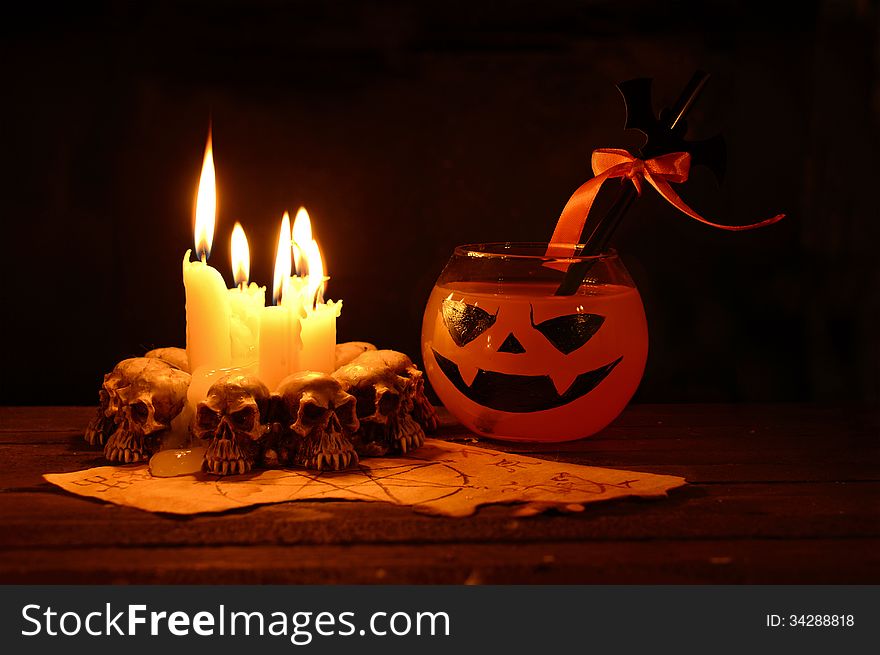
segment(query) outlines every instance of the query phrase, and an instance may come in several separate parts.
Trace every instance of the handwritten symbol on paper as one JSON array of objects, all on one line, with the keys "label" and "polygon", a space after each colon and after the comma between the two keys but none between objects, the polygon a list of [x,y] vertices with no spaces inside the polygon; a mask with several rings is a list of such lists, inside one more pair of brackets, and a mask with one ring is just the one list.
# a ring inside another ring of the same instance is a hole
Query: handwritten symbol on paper
[{"label": "handwritten symbol on paper", "polygon": [[631,489],[633,483],[637,483],[638,479],[625,480],[617,483],[607,482],[599,482],[563,471],[549,479],[557,484],[551,487],[558,492],[568,494],[576,491],[585,493],[596,494],[604,494],[609,488],[622,489]]},{"label": "handwritten symbol on paper", "polygon": [[[468,476],[444,461],[421,460],[417,457],[411,456],[394,460],[372,460],[370,464],[362,464],[355,469],[337,472],[316,472],[285,470],[276,470],[271,477],[261,477],[261,485],[280,488],[292,499],[341,498],[355,500],[390,502],[403,505],[411,504],[414,496],[418,503],[439,501],[473,487],[468,482]],[[238,492],[240,483],[233,478],[221,478],[216,481],[218,492],[233,501],[246,499]]]},{"label": "handwritten symbol on paper", "polygon": [[73,480],[72,484],[83,487],[90,487],[100,493],[105,493],[112,489],[124,490],[130,486],[138,478],[127,472],[119,472],[113,474],[110,479],[102,475],[95,475],[77,480]]},{"label": "handwritten symbol on paper", "polygon": [[492,464],[499,468],[501,468],[511,473],[515,472],[519,469],[526,469],[526,463],[521,461],[511,460],[506,458],[502,458]]}]

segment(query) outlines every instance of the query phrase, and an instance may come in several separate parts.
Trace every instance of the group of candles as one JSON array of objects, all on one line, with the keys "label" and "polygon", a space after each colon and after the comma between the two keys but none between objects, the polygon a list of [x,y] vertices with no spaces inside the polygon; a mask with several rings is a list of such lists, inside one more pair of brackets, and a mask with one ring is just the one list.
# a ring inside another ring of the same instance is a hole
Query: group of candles
[{"label": "group of candles", "polygon": [[277,247],[271,304],[266,305],[266,288],[249,281],[250,257],[247,239],[241,224],[236,223],[232,234],[231,253],[234,287],[228,290],[221,274],[207,263],[213,239],[216,216],[216,187],[211,137],[209,135],[200,178],[196,202],[194,235],[196,260],[191,262],[192,250],[188,250],[183,260],[183,279],[186,295],[186,348],[193,377],[189,395],[190,404],[203,400],[214,379],[228,372],[238,370],[255,374],[273,391],[288,374],[303,370],[333,372],[335,359],[336,319],[341,313],[341,301],[324,302],[323,294],[326,282],[320,250],[312,235],[309,215],[303,207],[297,212],[292,229],[288,212],[283,215]]}]

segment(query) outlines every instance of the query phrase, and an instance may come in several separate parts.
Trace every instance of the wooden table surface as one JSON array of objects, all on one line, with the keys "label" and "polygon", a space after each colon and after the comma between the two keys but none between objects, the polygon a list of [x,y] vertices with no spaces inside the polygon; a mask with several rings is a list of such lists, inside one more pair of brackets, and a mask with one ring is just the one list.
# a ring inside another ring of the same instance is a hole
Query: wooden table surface
[{"label": "wooden table surface", "polygon": [[[0,583],[876,583],[880,582],[880,424],[877,413],[861,410],[793,405],[639,405],[630,407],[615,424],[594,438],[557,445],[484,445],[555,460],[684,476],[690,483],[663,500],[628,500],[590,505],[580,514],[515,518],[510,507],[491,506],[466,519],[428,517],[385,503],[309,502],[266,506],[219,515],[173,518],[76,497],[43,482],[42,473],[74,471],[103,463],[82,441],[82,430],[94,409],[74,407],[0,408]],[[445,416],[440,437],[462,440],[471,436]]]}]

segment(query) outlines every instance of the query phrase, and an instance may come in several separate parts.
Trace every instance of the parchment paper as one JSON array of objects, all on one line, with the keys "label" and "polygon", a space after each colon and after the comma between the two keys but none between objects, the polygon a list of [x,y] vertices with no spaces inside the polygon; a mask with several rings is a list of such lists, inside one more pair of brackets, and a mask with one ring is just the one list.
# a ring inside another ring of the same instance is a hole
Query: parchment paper
[{"label": "parchment paper", "polygon": [[552,462],[472,446],[429,439],[422,448],[405,457],[365,459],[356,470],[334,473],[317,473],[299,470],[263,470],[244,475],[222,477],[208,474],[167,478],[152,477],[147,465],[104,466],[71,473],[43,475],[47,481],[75,494],[148,511],[183,515],[221,512],[255,505],[303,500],[379,501],[412,507],[417,512],[455,517],[471,516],[479,506],[496,503],[519,503],[518,515],[534,514],[551,508],[563,511],[582,511],[586,503],[630,496],[648,498],[665,497],[668,490],[685,484],[685,478]]}]

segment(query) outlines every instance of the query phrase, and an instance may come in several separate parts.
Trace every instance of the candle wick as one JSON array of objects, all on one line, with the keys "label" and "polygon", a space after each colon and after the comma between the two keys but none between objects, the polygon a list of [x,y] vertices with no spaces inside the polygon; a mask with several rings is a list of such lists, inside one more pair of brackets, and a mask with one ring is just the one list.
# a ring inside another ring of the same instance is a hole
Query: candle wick
[{"label": "candle wick", "polygon": [[244,291],[246,288],[246,282],[243,281],[238,284],[238,288],[242,291]]},{"label": "candle wick", "polygon": [[208,255],[204,252],[202,252],[200,258],[201,262],[205,264],[206,264],[207,256]]}]

